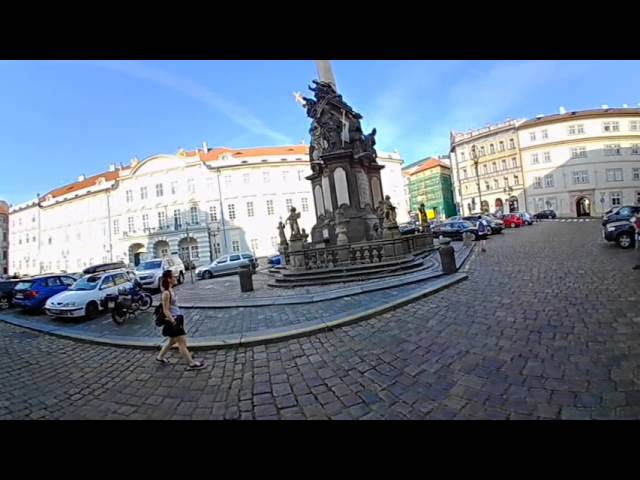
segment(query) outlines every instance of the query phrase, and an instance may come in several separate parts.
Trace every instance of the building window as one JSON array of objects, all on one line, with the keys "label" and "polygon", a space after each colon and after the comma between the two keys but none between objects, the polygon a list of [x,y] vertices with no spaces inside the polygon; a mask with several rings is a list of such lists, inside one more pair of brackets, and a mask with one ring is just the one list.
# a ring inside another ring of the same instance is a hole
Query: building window
[{"label": "building window", "polygon": [[143,214],[142,217],[143,229],[146,233],[149,229],[149,215],[147,214]]},{"label": "building window", "polygon": [[253,202],[247,202],[246,206],[247,208],[247,216],[249,217],[253,217],[254,215],[254,207]]},{"label": "building window", "polygon": [[49,237],[48,240],[48,244],[51,245],[52,245],[52,237]]},{"label": "building window", "polygon": [[532,165],[536,165],[539,164],[539,158],[538,154],[531,154],[530,158],[530,162]]},{"label": "building window", "polygon": [[462,150],[459,154],[460,158],[460,161],[463,162],[465,161],[465,152],[463,151]]},{"label": "building window", "polygon": [[515,149],[515,143],[513,138],[510,138],[509,141],[509,149]]},{"label": "building window", "polygon": [[489,146],[489,148],[490,154],[494,154],[495,152],[495,147],[493,143],[492,142]]},{"label": "building window", "polygon": [[581,158],[586,158],[587,156],[586,147],[573,147],[575,148],[571,148],[571,157],[572,159]]},{"label": "building window", "polygon": [[232,243],[232,251],[235,253],[239,253],[240,251],[240,242],[237,240],[233,240]]},{"label": "building window", "polygon": [[214,244],[214,254],[216,258],[220,256],[221,252],[221,247],[220,243],[216,242]]},{"label": "building window", "polygon": [[632,171],[632,177],[633,181],[640,181],[640,168],[633,168]]},{"label": "building window", "polygon": [[131,203],[133,200],[133,194],[132,190],[127,190],[126,193],[126,203]]},{"label": "building window", "polygon": [[119,235],[119,220],[117,219],[116,218],[113,222],[113,231],[114,235]]},{"label": "building window", "polygon": [[171,194],[174,195],[177,193],[178,187],[178,182],[176,181],[172,181],[170,185],[171,190]]},{"label": "building window", "polygon": [[499,189],[499,181],[498,179],[494,179],[494,189]]},{"label": "building window", "polygon": [[181,212],[180,210],[174,210],[174,226],[176,230],[181,229],[182,225]]},{"label": "building window", "polygon": [[307,212],[309,211],[309,207],[308,198],[306,197],[302,197],[301,201],[302,207],[302,212]]},{"label": "building window", "polygon": [[610,205],[613,207],[617,206],[621,206],[622,202],[622,192],[610,192],[609,197],[610,195]]},{"label": "building window", "polygon": [[568,127],[568,135],[572,135],[583,134],[584,132],[584,125],[582,124],[573,124]]},{"label": "building window", "polygon": [[469,191],[468,190],[468,185],[465,184],[464,187],[465,192]]},{"label": "building window", "polygon": [[501,168],[502,170],[506,170],[507,168],[507,163],[506,159],[502,159],[501,164]]},{"label": "building window", "polygon": [[135,226],[134,217],[128,217],[128,231],[129,233],[133,233],[135,230]]},{"label": "building window", "polygon": [[236,218],[235,205],[233,204],[228,204],[228,215],[230,220],[235,220]]},{"label": "building window", "polygon": [[517,168],[517,161],[516,157],[513,157],[512,160],[512,168]]},{"label": "building window", "polygon": [[487,181],[485,181],[485,190],[488,191],[491,189],[490,186],[489,182]]},{"label": "building window", "polygon": [[292,206],[293,206],[292,199],[288,198],[285,201],[286,207],[286,211],[288,212],[290,211]]},{"label": "building window", "polygon": [[187,181],[188,193],[191,194],[196,194],[195,181],[193,178],[189,178]]},{"label": "building window", "polygon": [[505,148],[504,141],[500,141],[499,144],[499,151],[505,151]]},{"label": "building window", "polygon": [[214,205],[213,205],[209,207],[210,221],[213,222],[217,221],[218,220],[217,213],[217,207]]},{"label": "building window", "polygon": [[283,183],[286,183],[288,180],[288,172],[287,170],[283,170],[282,173],[282,177]]},{"label": "building window", "polygon": [[481,156],[485,156],[485,148],[486,147],[482,146],[480,148],[480,154]]},{"label": "building window", "polygon": [[488,166],[489,165],[485,164],[483,166],[483,172],[484,174],[488,174]]},{"label": "building window", "polygon": [[462,170],[462,178],[465,179],[467,178],[467,169],[465,168],[463,169]]},{"label": "building window", "polygon": [[636,120],[631,120],[629,123],[629,130],[632,131],[640,131],[640,121]]},{"label": "building window", "polygon": [[270,183],[270,172],[263,172],[263,182],[266,183]]},{"label": "building window", "polygon": [[530,132],[530,141],[536,141],[536,132]]},{"label": "building window", "polygon": [[631,154],[634,155],[640,155],[640,144],[633,144],[631,147]]},{"label": "building window", "polygon": [[606,144],[608,145],[604,145],[604,154],[607,156],[614,156],[621,155],[621,148],[620,144]]},{"label": "building window", "polygon": [[250,177],[251,177],[250,173],[244,173],[243,176],[243,183],[245,184],[249,184],[250,182]]},{"label": "building window", "polygon": [[162,229],[166,228],[167,221],[166,214],[164,211],[160,211],[162,212],[158,212],[158,226],[161,230]]},{"label": "building window", "polygon": [[545,188],[553,188],[554,186],[554,179],[552,174],[549,174],[544,176],[544,184]]},{"label": "building window", "polygon": [[503,177],[504,185],[507,186],[509,185],[509,181],[508,177],[504,176],[506,177]]},{"label": "building window", "polygon": [[304,179],[304,170],[298,170],[298,179],[299,181],[303,181]]},{"label": "building window", "polygon": [[258,249],[258,239],[251,239],[251,247],[254,254]]},{"label": "building window", "polygon": [[551,156],[550,152],[544,152],[544,162],[546,163],[550,163],[551,161]]},{"label": "building window", "polygon": [[496,172],[497,170],[497,166],[496,162],[492,162],[492,172]]},{"label": "building window", "polygon": [[636,199],[635,203],[636,205],[640,204],[640,191],[637,191],[636,194]]},{"label": "building window", "polygon": [[573,180],[574,184],[584,184],[589,183],[589,174],[588,170],[582,170],[580,171],[574,171],[573,174]]},{"label": "building window", "polygon": [[156,197],[158,198],[163,196],[163,184],[156,184]]},{"label": "building window", "polygon": [[266,205],[267,203],[267,214],[269,215],[273,215],[274,213],[274,205],[273,200],[267,200]]},{"label": "building window", "polygon": [[623,169],[621,168],[615,168],[611,169],[606,169],[606,172],[607,182],[614,182],[623,181]]},{"label": "building window", "polygon": [[224,178],[224,182],[225,188],[230,188],[232,185],[232,179],[230,175],[225,175]]},{"label": "building window", "polygon": [[191,224],[193,225],[197,225],[200,223],[199,218],[199,214],[198,207],[194,205],[193,204],[190,208]]},{"label": "building window", "polygon": [[542,129],[544,130],[541,130],[541,138],[544,139],[548,139],[548,131],[546,129]]},{"label": "building window", "polygon": [[141,200],[144,200],[148,198],[148,190],[146,186],[140,188],[140,196]]},{"label": "building window", "polygon": [[606,132],[619,132],[619,122],[617,121],[605,121],[607,122],[603,122],[603,131]]},{"label": "building window", "polygon": [[542,177],[534,177],[534,189],[541,189],[542,187]]}]

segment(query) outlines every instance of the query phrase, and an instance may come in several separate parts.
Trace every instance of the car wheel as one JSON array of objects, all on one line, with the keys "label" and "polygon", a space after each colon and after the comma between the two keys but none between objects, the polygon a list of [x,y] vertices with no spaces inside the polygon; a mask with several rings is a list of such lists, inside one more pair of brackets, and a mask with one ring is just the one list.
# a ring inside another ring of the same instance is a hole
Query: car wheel
[{"label": "car wheel", "polygon": [[205,270],[207,271],[203,272],[203,278],[205,279],[209,279],[213,278],[213,274],[209,270]]},{"label": "car wheel", "polygon": [[178,284],[181,285],[184,283],[184,274],[182,271],[179,273],[178,280]]},{"label": "car wheel", "polygon": [[515,223],[511,223],[510,226],[511,228],[515,228],[517,225]]},{"label": "car wheel", "polygon": [[630,248],[633,244],[633,239],[632,234],[627,232],[622,232],[624,233],[619,234],[617,238],[617,242],[620,247],[624,249]]},{"label": "car wheel", "polygon": [[99,312],[99,308],[97,303],[93,301],[87,304],[85,308],[85,314],[86,318],[91,320],[96,318]]},{"label": "car wheel", "polygon": [[0,310],[4,310],[9,308],[10,307],[10,303],[8,298],[6,297],[1,297],[0,300]]},{"label": "car wheel", "polygon": [[488,235],[492,235],[493,233],[493,231],[491,227],[489,227],[491,226],[487,227],[487,233]]}]

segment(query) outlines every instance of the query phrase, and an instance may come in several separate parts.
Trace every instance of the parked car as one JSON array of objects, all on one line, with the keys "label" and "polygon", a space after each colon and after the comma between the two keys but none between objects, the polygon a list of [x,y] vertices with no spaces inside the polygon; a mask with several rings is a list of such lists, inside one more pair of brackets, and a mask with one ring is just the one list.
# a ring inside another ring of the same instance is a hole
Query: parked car
[{"label": "parked car", "polygon": [[42,309],[50,298],[66,290],[77,281],[72,277],[64,275],[49,274],[51,275],[41,275],[20,280],[15,287],[13,303],[17,306],[29,311],[36,311]]},{"label": "parked car", "polygon": [[504,227],[504,222],[490,215],[473,214],[469,216],[463,217],[463,221],[469,221],[476,225],[480,219],[484,219],[488,224],[488,231],[489,235],[501,233]]},{"label": "parked car", "polygon": [[620,221],[626,221],[630,220],[634,216],[640,214],[640,206],[636,205],[625,205],[627,206],[622,206],[618,209],[608,214],[603,218],[602,225],[603,227],[610,223]]},{"label": "parked car", "polygon": [[514,213],[509,213],[511,214],[505,214],[503,218],[503,220],[505,228],[515,228],[520,227],[524,225],[524,220],[518,215]]},{"label": "parked car", "polygon": [[532,215],[527,212],[513,212],[517,215],[523,220],[524,225],[532,225],[534,220]]},{"label": "parked car", "polygon": [[468,232],[474,235],[474,240],[486,238],[489,233],[480,234],[478,231],[477,226],[467,221],[454,221],[452,222],[448,221],[434,227],[432,231],[435,236],[441,236],[453,239],[462,239],[462,234]]},{"label": "parked car", "polygon": [[119,287],[130,288],[132,284],[133,272],[125,269],[99,272],[87,275],[78,280],[67,290],[49,298],[45,305],[45,311],[48,315],[56,317],[85,317],[89,319],[95,318],[101,310],[105,309],[104,300],[108,294],[116,294]]},{"label": "parked car", "polygon": [[196,276],[200,279],[210,279],[217,275],[222,275],[226,274],[237,273],[238,269],[244,266],[250,266],[253,272],[257,271],[258,264],[257,260],[250,252],[242,252],[237,254],[225,255],[220,257],[207,266],[201,267],[196,270]]},{"label": "parked car", "polygon": [[171,270],[179,285],[184,282],[185,274],[186,269],[181,259],[175,255],[170,257],[157,258],[141,262],[135,269],[137,276],[145,289],[161,289],[162,273],[166,270]]},{"label": "parked car", "polygon": [[620,247],[625,249],[635,247],[635,226],[629,221],[623,220],[608,223],[607,225],[602,227],[602,235],[604,240],[611,242],[616,242]]},{"label": "parked car", "polygon": [[9,309],[13,304],[14,288],[20,281],[9,279],[0,281],[0,310]]},{"label": "parked car", "polygon": [[534,217],[536,219],[555,219],[557,216],[555,211],[550,209],[546,210],[543,210],[535,214]]},{"label": "parked car", "polygon": [[109,271],[119,269],[125,269],[128,267],[124,262],[120,261],[119,262],[115,262],[99,264],[90,266],[86,268],[82,271],[82,276],[87,275],[104,271]]},{"label": "parked car", "polygon": [[399,225],[399,230],[401,235],[410,235],[418,233],[418,229],[414,223],[407,223]]}]

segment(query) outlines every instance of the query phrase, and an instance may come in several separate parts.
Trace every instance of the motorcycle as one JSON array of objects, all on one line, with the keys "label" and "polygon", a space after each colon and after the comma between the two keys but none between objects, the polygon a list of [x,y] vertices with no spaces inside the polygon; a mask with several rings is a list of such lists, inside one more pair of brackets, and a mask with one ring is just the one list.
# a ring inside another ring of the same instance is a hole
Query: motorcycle
[{"label": "motorcycle", "polygon": [[105,299],[107,308],[112,311],[112,320],[118,325],[122,325],[128,317],[134,317],[138,312],[147,310],[152,306],[153,302],[152,296],[142,290],[142,285],[136,281],[130,288],[122,287],[118,289],[118,294],[112,295],[108,295]]}]

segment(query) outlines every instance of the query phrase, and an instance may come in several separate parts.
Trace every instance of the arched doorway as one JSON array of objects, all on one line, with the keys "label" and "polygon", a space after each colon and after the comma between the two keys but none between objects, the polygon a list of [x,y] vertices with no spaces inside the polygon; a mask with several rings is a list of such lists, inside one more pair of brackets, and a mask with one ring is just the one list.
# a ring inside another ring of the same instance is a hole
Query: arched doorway
[{"label": "arched doorway", "polygon": [[168,256],[170,251],[170,247],[169,243],[165,240],[158,240],[154,245],[153,250],[154,253],[154,257],[159,258],[164,256]]},{"label": "arched doorway", "polygon": [[485,200],[484,199],[481,203],[481,211],[484,213],[488,213],[489,211],[489,202]]},{"label": "arched doorway", "polygon": [[498,198],[495,201],[495,208],[496,212],[503,213],[504,213],[503,210],[504,207],[502,199]]},{"label": "arched doorway", "polygon": [[576,213],[578,217],[586,216],[590,216],[591,212],[591,207],[589,199],[585,197],[580,197],[576,199]]},{"label": "arched doorway", "polygon": [[179,252],[179,256],[182,260],[184,262],[191,260],[192,261],[199,258],[199,253],[198,244],[197,240],[192,237],[185,237],[180,240],[178,244]]},{"label": "arched doorway", "polygon": [[142,255],[146,253],[146,249],[144,245],[140,243],[135,243],[130,246],[128,250],[129,256],[129,263],[134,264],[132,265],[137,266],[140,264]]},{"label": "arched doorway", "polygon": [[519,207],[518,198],[514,196],[513,196],[508,199],[509,211],[510,213],[519,211]]}]

